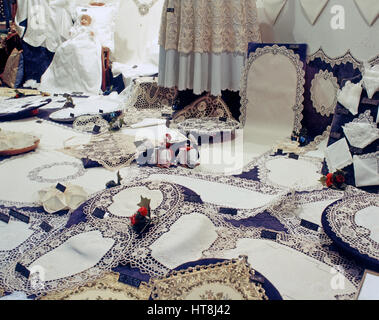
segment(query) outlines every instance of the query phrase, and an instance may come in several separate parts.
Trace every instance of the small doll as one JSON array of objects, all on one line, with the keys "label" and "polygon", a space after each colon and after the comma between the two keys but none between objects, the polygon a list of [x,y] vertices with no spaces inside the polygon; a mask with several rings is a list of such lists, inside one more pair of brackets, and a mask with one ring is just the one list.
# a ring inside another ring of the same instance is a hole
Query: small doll
[{"label": "small doll", "polygon": [[171,135],[167,133],[165,136],[164,142],[158,150],[157,162],[157,166],[161,168],[169,168],[172,164],[173,159],[174,161],[174,154],[172,150],[171,151],[172,142],[171,144],[172,139]]},{"label": "small doll", "polygon": [[189,138],[186,143],[186,146],[180,148],[179,151],[177,158],[178,162],[178,164],[187,168],[193,169],[200,164],[199,161],[200,155],[197,146],[194,142],[194,139]]}]

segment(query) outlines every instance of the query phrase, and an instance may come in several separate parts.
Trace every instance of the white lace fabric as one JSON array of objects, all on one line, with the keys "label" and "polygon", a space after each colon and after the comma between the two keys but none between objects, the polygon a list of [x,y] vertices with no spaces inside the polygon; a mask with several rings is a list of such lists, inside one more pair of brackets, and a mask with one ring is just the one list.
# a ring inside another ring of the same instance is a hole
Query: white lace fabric
[{"label": "white lace fabric", "polygon": [[[249,42],[261,42],[261,38],[257,16],[256,0],[219,0],[215,1],[203,0],[166,0],[163,7],[159,43],[165,50],[175,50],[179,52],[187,54],[191,52],[206,53],[238,52],[244,54],[246,53]],[[167,9],[173,9],[173,12]]]},{"label": "white lace fabric", "polygon": [[353,160],[350,151],[349,147],[345,138],[344,138],[327,147],[325,154],[326,158],[326,161],[330,172],[334,172],[339,169],[342,169],[351,164],[352,164]]},{"label": "white lace fabric", "polygon": [[114,133],[110,132],[106,132],[101,134],[93,136],[88,144],[82,144],[66,146],[64,149],[60,150],[62,152],[80,159],[89,159],[98,162],[107,169],[112,171],[116,171],[126,166],[129,166],[135,159],[136,151],[136,147],[134,143],[135,139],[133,136],[126,135],[119,132]]},{"label": "white lace fabric", "polygon": [[332,231],[346,244],[360,252],[362,255],[366,255],[373,259],[379,260],[379,244],[375,239],[371,237],[371,231],[364,226],[357,223],[357,214],[361,211],[371,207],[379,207],[379,200],[377,196],[378,195],[365,193],[357,196],[344,199],[336,204],[329,207],[326,212],[326,217]]},{"label": "white lace fabric", "polygon": [[372,116],[370,120],[363,118],[362,119],[358,118],[347,124],[343,128],[345,134],[350,144],[354,147],[363,149],[379,138],[379,130],[374,122]]},{"label": "white lace fabric", "polygon": [[368,154],[361,156],[355,155],[353,158],[355,182],[358,187],[371,186],[375,186],[379,185],[379,152]]},{"label": "white lace fabric", "polygon": [[338,93],[338,101],[354,115],[358,115],[358,109],[362,92],[363,90],[361,83],[355,84],[349,81],[347,81],[347,82],[343,88]]}]

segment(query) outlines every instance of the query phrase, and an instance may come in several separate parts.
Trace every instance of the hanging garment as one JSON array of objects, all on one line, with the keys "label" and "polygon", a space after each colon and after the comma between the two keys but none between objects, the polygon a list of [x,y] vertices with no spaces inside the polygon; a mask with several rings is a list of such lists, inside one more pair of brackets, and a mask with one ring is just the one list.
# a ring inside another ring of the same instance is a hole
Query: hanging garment
[{"label": "hanging garment", "polygon": [[87,94],[100,94],[102,77],[101,52],[101,46],[97,39],[96,35],[90,26],[77,26],[72,29],[71,38],[65,42],[58,48],[51,64],[42,77],[40,90],[53,93],[62,93],[81,92]]},{"label": "hanging garment", "polygon": [[239,91],[239,84],[249,42],[261,42],[261,38],[257,16],[256,0],[218,0],[214,1],[202,0],[166,0],[164,4],[163,9],[159,41],[160,47],[159,76],[159,85],[166,87],[178,86],[178,90],[193,89],[195,94],[200,94],[205,91],[211,92],[212,95],[220,95],[222,90],[228,90]]}]

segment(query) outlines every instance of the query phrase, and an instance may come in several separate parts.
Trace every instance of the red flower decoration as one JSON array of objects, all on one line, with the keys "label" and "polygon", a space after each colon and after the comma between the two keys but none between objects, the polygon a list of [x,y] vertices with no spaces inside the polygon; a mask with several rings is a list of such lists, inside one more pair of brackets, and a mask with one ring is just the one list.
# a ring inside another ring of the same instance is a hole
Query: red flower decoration
[{"label": "red flower decoration", "polygon": [[330,173],[326,176],[326,185],[327,187],[331,187],[333,184],[333,175],[334,174]]},{"label": "red flower decoration", "polygon": [[336,182],[341,184],[345,182],[345,177],[342,175],[337,175],[335,178]]},{"label": "red flower decoration", "polygon": [[39,109],[35,109],[31,111],[31,115],[35,116],[36,115],[37,115],[39,111],[37,110]]},{"label": "red flower decoration", "polygon": [[148,211],[145,207],[141,207],[138,211],[138,213],[139,213],[144,217],[146,217],[148,213]]},{"label": "red flower decoration", "polygon": [[131,223],[133,226],[136,225],[137,222],[136,215],[132,215],[134,216],[130,217]]}]

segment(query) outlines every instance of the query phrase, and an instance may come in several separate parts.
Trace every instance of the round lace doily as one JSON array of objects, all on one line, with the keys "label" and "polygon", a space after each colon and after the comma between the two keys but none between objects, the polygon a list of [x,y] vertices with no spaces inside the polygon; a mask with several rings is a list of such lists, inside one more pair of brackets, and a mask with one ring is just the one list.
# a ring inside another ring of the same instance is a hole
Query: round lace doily
[{"label": "round lace doily", "polygon": [[[213,137],[213,142],[216,142],[219,137],[220,142],[227,138],[228,134],[232,140],[235,136],[235,130],[239,128],[240,125],[239,122],[233,119],[225,119],[225,121],[220,120],[220,118],[191,118],[177,124],[177,128],[184,134],[187,135],[192,134],[199,137],[205,138],[209,137]],[[202,144],[210,139],[202,139]]]},{"label": "round lace doily", "polygon": [[324,210],[322,217],[322,224],[325,232],[341,250],[347,255],[354,258],[368,268],[379,272],[379,239],[377,229],[376,218],[379,213],[379,197],[375,194],[361,193],[361,194],[340,200],[332,204]]}]

